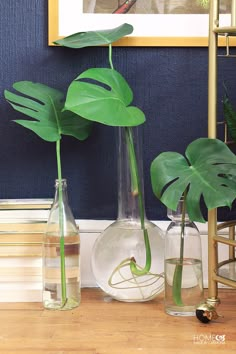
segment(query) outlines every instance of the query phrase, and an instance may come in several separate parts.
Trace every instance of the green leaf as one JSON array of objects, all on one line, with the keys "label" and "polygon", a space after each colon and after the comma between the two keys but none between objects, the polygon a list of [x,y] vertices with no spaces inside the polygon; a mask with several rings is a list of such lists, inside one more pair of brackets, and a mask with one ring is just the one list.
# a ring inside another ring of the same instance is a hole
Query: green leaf
[{"label": "green leaf", "polygon": [[85,71],[74,81],[73,81],[69,87],[65,104],[65,109],[73,112],[89,120],[112,126],[117,126],[128,127],[140,125],[145,121],[144,113],[138,108],[133,106],[129,106],[133,99],[133,94],[131,89],[126,81],[120,73],[113,69],[105,68],[93,68]]},{"label": "green leaf", "polygon": [[227,94],[225,94],[223,101],[223,105],[224,117],[227,123],[227,126],[231,137],[236,144],[236,113],[233,106],[232,105]]},{"label": "green leaf", "polygon": [[59,45],[71,48],[82,48],[91,46],[95,46],[104,45],[112,43],[133,32],[133,27],[129,24],[125,23],[116,28],[104,30],[94,31],[81,32],[73,34],[62,39],[56,41],[53,43]]},{"label": "green leaf", "polygon": [[151,165],[151,181],[154,194],[170,209],[176,210],[179,201],[184,192],[187,191],[186,202],[186,206],[189,216],[192,221],[204,222],[200,206],[200,200],[202,196],[208,209],[212,209],[222,206],[227,206],[231,207],[231,205],[236,196],[236,184],[233,179],[236,177],[236,157],[224,143],[217,139],[200,138],[192,142],[186,149],[185,157],[178,153],[174,152],[164,152],[154,159]]},{"label": "green leaf", "polygon": [[44,140],[51,142],[55,142],[61,139],[61,134],[70,135],[80,140],[86,139],[90,133],[91,129],[91,123],[84,119],[70,112],[61,112],[64,105],[63,93],[55,89],[39,83],[35,83],[28,81],[22,81],[14,84],[13,87],[18,93],[15,93],[5,90],[4,94],[6,99],[16,111],[18,111],[34,119],[35,120],[15,120],[15,122],[31,130]]}]

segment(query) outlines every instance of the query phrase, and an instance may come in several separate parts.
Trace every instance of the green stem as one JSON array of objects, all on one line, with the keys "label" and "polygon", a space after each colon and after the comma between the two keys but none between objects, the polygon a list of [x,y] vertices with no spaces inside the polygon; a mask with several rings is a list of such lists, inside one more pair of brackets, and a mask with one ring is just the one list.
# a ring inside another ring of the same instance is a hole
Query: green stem
[{"label": "green stem", "polygon": [[126,139],[128,151],[130,171],[132,188],[132,193],[134,197],[138,197],[139,212],[140,214],[141,229],[143,230],[145,247],[146,253],[146,263],[143,269],[139,269],[136,264],[136,259],[131,259],[131,263],[130,265],[132,274],[139,275],[144,275],[148,273],[151,267],[151,251],[148,233],[145,227],[145,219],[144,202],[141,184],[139,176],[138,166],[137,161],[134,144],[133,137],[132,128],[128,127],[125,127]]},{"label": "green stem", "polygon": [[182,306],[184,305],[182,299],[182,275],[183,271],[184,251],[184,243],[185,223],[186,207],[185,203],[186,197],[186,190],[184,193],[181,220],[181,233],[180,238],[181,236],[180,243],[180,251],[179,264],[176,265],[173,280],[173,299],[176,305],[178,306]]},{"label": "green stem", "polygon": [[[134,145],[133,139],[132,128],[128,127],[125,127],[126,137],[127,144],[130,164],[130,169],[132,188],[133,196],[137,195],[138,197],[139,208],[141,224],[141,228],[143,231],[145,247],[146,255],[146,263],[143,269],[137,268],[136,261],[133,257],[131,260],[130,267],[132,274],[139,275],[139,276],[147,274],[150,270],[151,266],[151,251],[148,233],[145,227],[145,218],[144,205],[144,201],[139,175]],[[114,69],[112,58],[112,45],[110,42],[109,47],[109,62],[111,69]]]},{"label": "green stem", "polygon": [[62,198],[62,174],[60,152],[60,139],[56,141],[56,147],[57,165],[58,175],[59,187],[58,191],[59,195],[59,215],[60,247],[60,259],[61,265],[61,294],[62,308],[66,302],[67,297],[66,284],[65,260],[64,229],[63,211]]},{"label": "green stem", "polygon": [[110,42],[109,47],[109,62],[111,69],[115,69],[114,68],[112,60],[112,45]]}]

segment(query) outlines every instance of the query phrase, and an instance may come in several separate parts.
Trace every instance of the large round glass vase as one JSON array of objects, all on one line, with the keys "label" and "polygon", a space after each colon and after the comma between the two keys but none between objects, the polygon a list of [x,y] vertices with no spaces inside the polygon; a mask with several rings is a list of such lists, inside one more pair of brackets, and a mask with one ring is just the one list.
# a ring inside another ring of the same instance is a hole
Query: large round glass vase
[{"label": "large round glass vase", "polygon": [[138,222],[134,220],[118,220],[105,230],[96,241],[93,251],[92,264],[93,273],[99,286],[108,294],[117,300],[131,302],[147,301],[152,299],[160,293],[163,289],[163,241],[160,230],[153,223],[146,221],[146,226],[149,238],[152,254],[151,269],[142,275],[133,274],[131,267],[131,260],[135,258],[137,266],[141,269],[145,266],[146,258],[146,253],[143,233]]},{"label": "large round glass vase", "polygon": [[147,220],[145,213],[143,186],[141,141],[139,129],[135,128],[118,128],[118,216],[117,220],[113,223],[98,237],[93,248],[92,257],[92,270],[98,285],[109,295],[116,300],[130,302],[139,302],[151,300],[164,290],[164,239],[162,231],[153,223]]}]

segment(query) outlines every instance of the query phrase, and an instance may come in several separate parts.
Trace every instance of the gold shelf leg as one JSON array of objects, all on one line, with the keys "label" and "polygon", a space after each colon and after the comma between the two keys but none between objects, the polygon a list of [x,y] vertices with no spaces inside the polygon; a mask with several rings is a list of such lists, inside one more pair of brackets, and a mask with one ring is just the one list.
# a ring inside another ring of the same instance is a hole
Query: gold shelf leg
[{"label": "gold shelf leg", "polygon": [[[230,226],[229,229],[229,239],[231,240],[235,240],[235,226]],[[229,259],[234,260],[235,258],[235,247],[233,246],[229,246]]]},{"label": "gold shelf leg", "polygon": [[236,0],[232,0],[231,5],[231,26],[236,26]]},{"label": "gold shelf leg", "polygon": [[[215,26],[219,24],[219,1],[210,1],[209,26],[209,37],[208,60],[208,90],[209,94],[208,99],[208,138],[216,138],[217,134],[216,128],[217,124],[217,63],[217,53],[218,39],[217,35],[214,31]],[[217,298],[218,292],[217,283],[214,279],[214,275],[216,271],[217,267],[218,254],[217,253],[217,244],[214,238],[216,234],[217,230],[217,213],[216,209],[215,209],[208,212],[208,296],[207,303],[208,303],[214,306],[219,303],[219,299]]]},{"label": "gold shelf leg", "polygon": [[208,296],[207,303],[208,303],[215,306],[217,302],[218,303],[219,303],[219,299],[217,298],[218,294],[218,290],[217,283],[214,279],[214,275],[216,272],[218,261],[218,254],[217,243],[214,239],[215,234],[216,236],[217,230],[216,223],[217,217],[217,213],[216,209],[209,211],[208,216]]}]

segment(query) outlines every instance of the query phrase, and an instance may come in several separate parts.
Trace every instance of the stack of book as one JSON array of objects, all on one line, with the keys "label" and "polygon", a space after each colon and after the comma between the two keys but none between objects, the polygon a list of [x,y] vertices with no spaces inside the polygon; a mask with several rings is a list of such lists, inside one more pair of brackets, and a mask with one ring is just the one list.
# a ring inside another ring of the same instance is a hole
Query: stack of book
[{"label": "stack of book", "polygon": [[24,302],[41,301],[42,297],[42,240],[50,208],[53,200],[47,199],[21,199],[19,200],[0,200],[0,302]]}]

